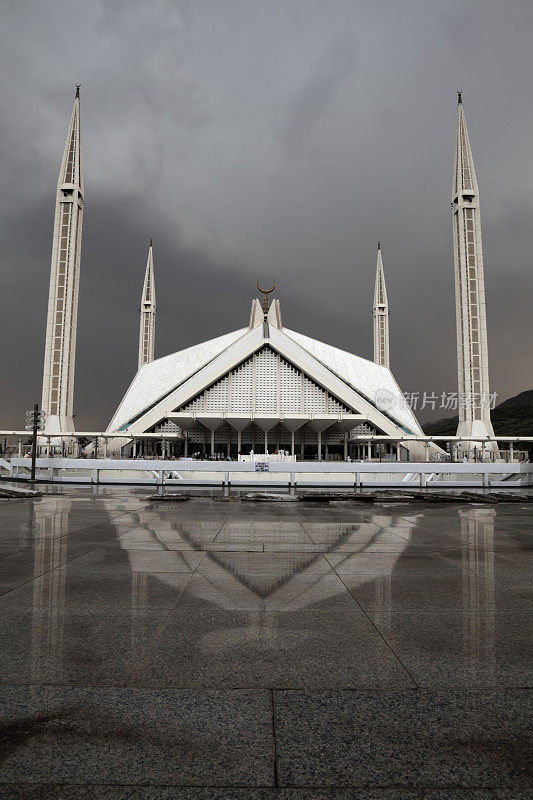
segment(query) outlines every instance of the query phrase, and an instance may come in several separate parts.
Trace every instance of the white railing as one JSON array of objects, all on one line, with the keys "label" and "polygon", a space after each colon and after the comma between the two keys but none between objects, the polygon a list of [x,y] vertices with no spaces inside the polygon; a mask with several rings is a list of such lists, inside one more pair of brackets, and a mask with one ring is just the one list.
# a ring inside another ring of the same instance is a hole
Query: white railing
[{"label": "white railing", "polygon": [[[409,451],[409,444],[414,442],[425,446],[425,459],[429,459],[429,448],[431,444],[442,445],[449,444],[449,452],[441,457],[453,460],[464,456],[464,452],[468,452],[470,458],[474,457],[478,460],[484,461],[486,457],[494,457],[500,443],[509,446],[500,452],[512,463],[516,458],[516,449],[523,455],[533,443],[533,436],[519,436],[468,437],[445,435],[413,435],[393,436],[374,434],[359,434],[349,438],[349,444],[370,445],[389,444],[396,449],[396,455],[382,453],[382,460],[391,463],[395,457],[399,461],[401,447]],[[77,458],[80,452],[80,440],[89,440],[89,445],[94,447],[94,442],[98,440],[98,450],[97,455],[108,456],[108,444],[111,440],[122,441],[124,445],[133,443],[134,455],[137,451],[136,445],[141,442],[159,444],[165,458],[169,455],[168,446],[174,443],[184,443],[184,437],[179,433],[144,433],[133,436],[126,431],[122,432],[77,432],[63,432],[60,436],[39,434],[39,454],[48,456],[63,450],[63,455]],[[27,444],[23,446],[22,441],[28,442],[28,431],[14,430],[0,430],[0,439],[18,439],[17,445],[11,445],[8,452],[14,457],[16,452],[20,458],[29,448]],[[0,453],[7,457],[5,450],[0,449]],[[461,447],[470,442],[470,447]]]},{"label": "white railing", "polygon": [[[49,482],[138,484],[155,485],[214,485],[219,486],[263,484],[283,486],[374,486],[387,487],[426,486],[430,477],[432,487],[447,488],[480,486],[485,487],[533,486],[533,463],[479,462],[422,462],[418,463],[408,462],[240,462],[145,459],[102,459],[38,458],[36,480]],[[28,481],[30,464],[28,458],[13,458],[8,462],[10,469],[10,478]],[[153,478],[143,477],[142,473],[151,474]],[[177,474],[181,477],[170,477]]]}]

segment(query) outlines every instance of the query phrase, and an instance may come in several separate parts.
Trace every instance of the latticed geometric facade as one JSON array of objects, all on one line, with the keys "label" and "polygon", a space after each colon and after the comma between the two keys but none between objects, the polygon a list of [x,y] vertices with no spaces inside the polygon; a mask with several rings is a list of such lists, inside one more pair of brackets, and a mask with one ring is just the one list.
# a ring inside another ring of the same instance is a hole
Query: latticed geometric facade
[{"label": "latticed geometric facade", "polygon": [[256,415],[263,414],[308,414],[323,413],[327,414],[352,413],[347,407],[293,366],[270,347],[265,346],[244,362],[180,409],[179,411],[201,413],[206,412],[243,413]]},{"label": "latticed geometric facade", "polygon": [[[262,453],[282,449],[306,458],[343,458],[360,453],[361,446],[355,439],[355,434],[420,435],[421,431],[389,369],[285,328],[282,323],[279,301],[274,300],[266,316],[258,301],[253,300],[249,326],[145,364],[140,368],[107,429],[117,433],[116,447],[128,446],[133,440],[142,441],[144,433],[173,433],[172,451],[177,455],[209,454],[235,457],[239,453]],[[418,445],[414,443],[411,448],[414,454]]]},{"label": "latticed geometric facade", "polygon": [[459,414],[458,435],[471,436],[494,435],[490,418],[488,354],[484,279],[479,193],[462,101],[459,93],[458,118],[452,200],[457,339]]},{"label": "latticed geometric facade", "polygon": [[47,414],[46,431],[53,433],[73,430],[73,404],[78,302],[84,194],[84,187],[81,154],[79,91],[77,90],[57,187],[45,350],[42,407]]},{"label": "latticed geometric facade", "polygon": [[[205,413],[227,415],[247,414],[254,418],[263,414],[276,415],[351,414],[351,410],[269,347],[265,346],[225,376],[181,408],[178,412],[193,413],[201,417]],[[240,434],[227,423],[216,428],[216,440],[233,445],[243,452],[263,450],[266,442],[270,448],[292,449],[291,432],[282,423],[276,423],[267,431],[250,422]],[[305,423],[298,431],[295,441],[301,445],[316,445],[318,433]],[[330,428],[324,431],[322,442],[325,446],[343,444],[344,436],[341,430]],[[199,426],[189,432],[189,441],[194,444],[206,444],[205,429],[200,430]]]}]

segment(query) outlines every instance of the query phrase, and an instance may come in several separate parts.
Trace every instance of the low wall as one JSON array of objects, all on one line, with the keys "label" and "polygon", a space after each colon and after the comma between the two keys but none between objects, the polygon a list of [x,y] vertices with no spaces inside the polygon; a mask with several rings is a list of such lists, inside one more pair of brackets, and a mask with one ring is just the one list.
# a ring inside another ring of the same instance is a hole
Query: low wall
[{"label": "low wall", "polygon": [[[272,486],[381,486],[400,487],[433,485],[447,488],[467,486],[502,487],[533,486],[533,463],[462,463],[350,462],[242,462],[174,461],[143,459],[100,459],[38,458],[36,462],[36,481],[83,483],[129,483],[159,485],[239,485],[266,484]],[[29,480],[30,459],[14,458],[8,461],[11,479]]]}]

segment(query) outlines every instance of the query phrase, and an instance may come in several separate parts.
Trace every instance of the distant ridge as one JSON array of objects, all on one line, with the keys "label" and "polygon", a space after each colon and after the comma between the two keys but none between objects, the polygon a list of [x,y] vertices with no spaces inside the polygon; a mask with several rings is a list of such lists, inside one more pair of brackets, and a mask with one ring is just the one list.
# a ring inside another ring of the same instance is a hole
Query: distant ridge
[{"label": "distant ridge", "polygon": [[[490,413],[495,435],[510,435],[533,436],[533,389],[522,392],[502,402]],[[429,435],[455,435],[458,423],[458,416],[451,418],[446,418],[436,421],[427,423],[422,426],[425,433]]]}]

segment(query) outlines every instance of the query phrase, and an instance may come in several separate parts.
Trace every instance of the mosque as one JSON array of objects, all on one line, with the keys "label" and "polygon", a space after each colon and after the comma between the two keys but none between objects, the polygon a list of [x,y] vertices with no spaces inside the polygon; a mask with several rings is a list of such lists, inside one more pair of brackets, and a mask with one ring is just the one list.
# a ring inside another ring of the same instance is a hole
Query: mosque
[{"label": "mosque", "polygon": [[[379,434],[395,438],[423,436],[423,432],[389,368],[389,311],[381,249],[378,245],[373,315],[374,361],[367,360],[289,329],[283,323],[279,299],[269,299],[275,285],[266,289],[257,284],[263,300],[253,299],[247,326],[154,360],[156,304],[153,244],[150,240],[140,311],[138,370],[106,430],[118,436],[109,443],[109,452],[134,453],[139,445],[146,454],[160,451],[164,443],[143,440],[144,434],[170,434],[165,455],[234,457],[247,453],[266,454],[278,450],[305,460],[362,458],[376,456],[376,448],[364,442],[364,436]],[[44,434],[65,441],[74,430],[73,409],[75,356],[84,191],[81,151],[80,100],[78,86],[57,187],[45,353],[42,406],[47,415]],[[488,365],[481,232],[477,185],[460,92],[452,202],[456,291],[460,435],[493,436],[488,402]],[[424,443],[413,441],[385,445],[398,460],[428,456]],[[476,399],[468,404],[460,402],[467,392]],[[431,444],[432,455],[443,451]]]}]

